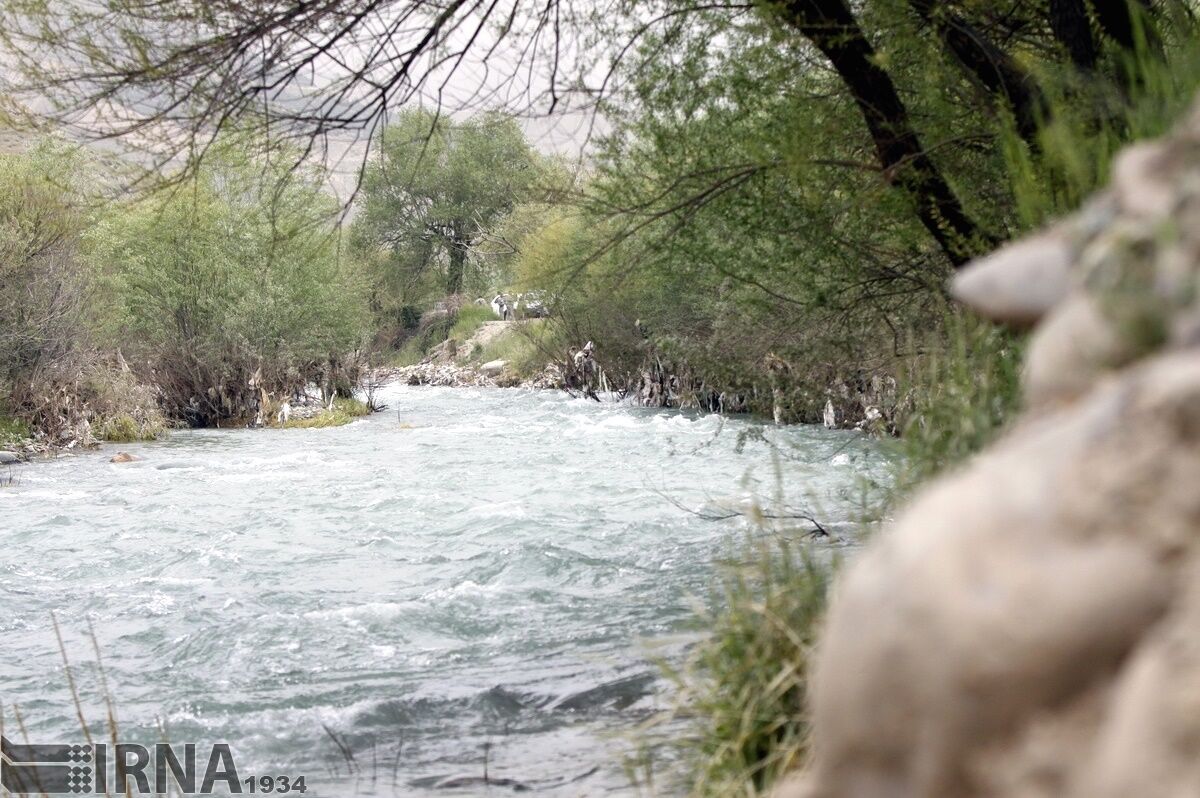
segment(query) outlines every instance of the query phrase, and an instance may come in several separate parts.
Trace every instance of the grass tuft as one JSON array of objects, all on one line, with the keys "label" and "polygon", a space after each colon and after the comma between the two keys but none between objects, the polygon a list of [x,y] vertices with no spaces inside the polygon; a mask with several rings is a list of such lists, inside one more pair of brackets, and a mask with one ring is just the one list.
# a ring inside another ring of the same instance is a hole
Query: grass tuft
[{"label": "grass tuft", "polygon": [[923,356],[901,379],[902,394],[913,398],[903,422],[897,475],[888,503],[904,499],[918,485],[962,462],[994,440],[1017,413],[1020,405],[1020,377],[1023,349],[1023,338],[996,326],[961,314],[948,320],[946,343]]},{"label": "grass tuft", "polygon": [[389,365],[396,367],[405,367],[415,365],[423,359],[426,353],[425,339],[421,336],[414,336],[407,339],[401,347],[388,358]]},{"label": "grass tuft", "polygon": [[114,417],[104,419],[99,428],[99,438],[105,442],[126,443],[157,440],[167,432],[158,416],[140,423],[132,415],[122,414]]},{"label": "grass tuft", "polygon": [[460,341],[466,341],[486,322],[500,320],[490,307],[474,305],[465,305],[458,311],[456,320],[449,332],[448,337]]},{"label": "grass tuft", "polygon": [[24,441],[32,436],[32,432],[27,423],[16,417],[0,415],[0,448],[7,448],[20,446]]},{"label": "grass tuft", "polygon": [[532,319],[514,325],[488,343],[474,358],[482,363],[498,360],[507,361],[509,370],[520,376],[527,377],[539,372],[549,358],[548,351],[555,351],[557,342],[552,339],[555,333],[544,319]]},{"label": "grass tuft", "polygon": [[693,734],[684,742],[686,754],[693,758],[692,794],[706,796],[756,796],[768,791],[777,780],[802,762],[808,747],[806,691],[809,658],[819,622],[824,612],[833,569],[815,562],[808,552],[780,539],[772,545],[756,546],[752,560],[728,567],[721,584],[716,613],[701,620],[711,631],[681,670],[667,671],[680,687],[681,708],[691,719]]},{"label": "grass tuft", "polygon": [[367,404],[357,399],[339,397],[334,399],[333,408],[310,418],[300,418],[292,419],[280,425],[283,428],[296,429],[327,428],[341,426],[349,423],[358,418],[369,415],[371,411]]}]

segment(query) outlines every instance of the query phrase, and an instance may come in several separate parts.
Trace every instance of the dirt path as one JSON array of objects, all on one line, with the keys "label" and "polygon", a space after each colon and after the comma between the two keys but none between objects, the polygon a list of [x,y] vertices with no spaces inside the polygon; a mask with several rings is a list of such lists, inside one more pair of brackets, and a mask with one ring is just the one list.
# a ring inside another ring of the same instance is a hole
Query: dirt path
[{"label": "dirt path", "polygon": [[518,322],[515,321],[489,321],[483,323],[472,336],[460,345],[460,351],[473,352],[476,344],[481,348],[485,347]]}]

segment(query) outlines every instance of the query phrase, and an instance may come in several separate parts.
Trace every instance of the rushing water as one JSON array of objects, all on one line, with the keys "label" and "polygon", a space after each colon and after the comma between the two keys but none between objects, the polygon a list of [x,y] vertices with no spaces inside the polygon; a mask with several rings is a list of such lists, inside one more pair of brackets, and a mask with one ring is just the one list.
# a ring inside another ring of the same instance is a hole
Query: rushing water
[{"label": "rushing water", "polygon": [[[142,459],[130,464],[109,464],[112,451],[16,467],[16,484],[0,489],[0,690],[6,734],[16,735],[14,704],[33,742],[78,742],[79,725],[50,616],[57,617],[88,723],[105,737],[102,675],[115,702],[121,740],[229,742],[240,774],[305,774],[310,796],[454,794],[437,782],[482,773],[486,745],[490,778],[509,777],[554,795],[622,794],[630,790],[620,759],[632,750],[631,727],[671,700],[653,659],[677,657],[693,637],[694,599],[708,597],[718,560],[748,528],[745,519],[708,520],[684,509],[726,504],[750,494],[775,501],[781,483],[791,504],[815,509],[826,523],[848,519],[859,475],[880,475],[882,455],[859,434],[806,427],[775,429],[750,421],[597,404],[550,392],[389,387],[386,411],[342,428],[315,430],[214,430],[177,433],[165,442],[121,447]],[[457,793],[478,794],[483,785],[462,782]],[[103,660],[97,666],[89,623]]]}]

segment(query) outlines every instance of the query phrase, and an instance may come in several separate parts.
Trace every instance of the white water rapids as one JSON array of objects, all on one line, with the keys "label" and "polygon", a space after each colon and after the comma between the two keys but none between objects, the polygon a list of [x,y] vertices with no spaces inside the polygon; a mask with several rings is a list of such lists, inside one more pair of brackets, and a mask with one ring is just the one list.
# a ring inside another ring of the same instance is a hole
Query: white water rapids
[{"label": "white water rapids", "polygon": [[[33,742],[77,742],[81,734],[50,615],[57,616],[86,718],[94,734],[106,737],[101,676],[87,628],[94,628],[123,741],[229,742],[241,774],[306,774],[309,795],[505,794],[509,787],[481,785],[485,747],[490,779],[509,778],[551,795],[633,794],[622,760],[637,748],[632,727],[673,700],[655,658],[678,659],[697,634],[694,601],[710,602],[718,562],[748,536],[771,535],[738,517],[713,522],[685,510],[734,504],[750,495],[775,508],[782,485],[785,505],[807,509],[835,531],[847,536],[860,477],[881,478],[887,465],[877,445],[858,433],[764,426],[760,421],[603,405],[545,391],[390,387],[383,392],[388,410],[341,428],[310,430],[210,430],[179,432],[160,443],[105,447],[103,452],[13,467],[16,483],[0,489],[0,688],[5,734],[16,734],[14,706]],[[127,465],[107,462],[120,449],[141,458]],[[790,533],[799,542],[810,527],[798,520]]]}]

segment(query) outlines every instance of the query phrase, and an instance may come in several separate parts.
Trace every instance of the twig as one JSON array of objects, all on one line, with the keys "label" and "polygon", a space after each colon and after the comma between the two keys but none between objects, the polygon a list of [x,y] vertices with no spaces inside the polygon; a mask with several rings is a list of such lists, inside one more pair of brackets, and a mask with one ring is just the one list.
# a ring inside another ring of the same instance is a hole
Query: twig
[{"label": "twig", "polygon": [[340,752],[347,764],[349,773],[354,773],[357,769],[357,764],[352,752],[349,748],[338,736],[334,731],[324,723],[321,723],[322,728],[338,748]]},{"label": "twig", "polygon": [[[742,517],[747,517],[749,513],[738,510],[733,510],[723,513],[711,513],[687,507],[663,491],[652,488],[651,490],[677,508],[706,521],[722,521]],[[804,520],[813,524],[815,528],[810,534],[814,536],[828,537],[829,533],[825,527],[812,516],[804,513],[794,513],[778,514],[761,512],[756,514],[759,517],[770,520]]]}]

